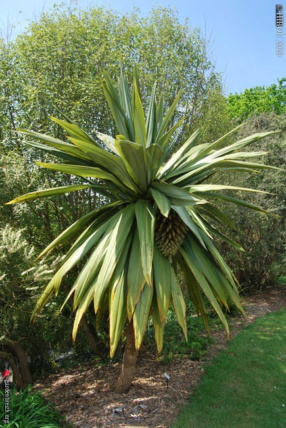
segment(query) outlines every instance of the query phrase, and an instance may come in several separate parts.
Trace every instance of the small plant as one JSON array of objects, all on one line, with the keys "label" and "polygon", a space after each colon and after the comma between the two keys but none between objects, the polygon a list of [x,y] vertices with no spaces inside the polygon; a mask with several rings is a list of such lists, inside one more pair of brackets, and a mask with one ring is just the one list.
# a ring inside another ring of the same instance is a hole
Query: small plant
[{"label": "small plant", "polygon": [[[9,392],[9,405],[10,403],[9,419],[8,423],[5,423],[5,427],[10,428],[46,428],[71,427],[71,425],[66,423],[63,416],[56,410],[52,404],[46,401],[46,400],[40,392],[31,393],[31,387],[29,387],[19,392],[15,389],[11,389]],[[4,406],[0,405],[0,424],[5,421]],[[4,392],[0,391],[1,402],[4,402]]]}]

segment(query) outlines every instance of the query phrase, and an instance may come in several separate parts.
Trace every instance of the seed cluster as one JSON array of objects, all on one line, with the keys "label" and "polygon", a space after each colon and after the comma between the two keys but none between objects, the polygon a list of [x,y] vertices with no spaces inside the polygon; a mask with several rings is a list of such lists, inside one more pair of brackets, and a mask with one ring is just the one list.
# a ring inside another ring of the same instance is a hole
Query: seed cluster
[{"label": "seed cluster", "polygon": [[156,216],[155,235],[155,240],[158,247],[161,253],[166,257],[170,256],[174,256],[182,244],[185,236],[188,230],[188,228],[175,211],[171,211],[168,217],[163,216],[159,211]]}]

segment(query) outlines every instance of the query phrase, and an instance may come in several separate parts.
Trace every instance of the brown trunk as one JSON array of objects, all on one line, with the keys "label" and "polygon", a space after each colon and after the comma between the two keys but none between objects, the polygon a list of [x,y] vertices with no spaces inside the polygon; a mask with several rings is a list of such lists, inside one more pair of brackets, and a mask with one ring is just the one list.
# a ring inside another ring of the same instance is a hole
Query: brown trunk
[{"label": "brown trunk", "polygon": [[16,385],[17,389],[21,389],[25,387],[21,374],[18,368],[15,360],[12,354],[8,352],[4,352],[0,351],[0,359],[4,359],[3,360],[8,362],[12,370],[13,374],[13,383]]},{"label": "brown trunk", "polygon": [[132,321],[127,325],[125,333],[126,339],[124,350],[121,373],[119,377],[115,388],[115,392],[122,393],[127,393],[130,389],[135,372],[136,363],[137,359],[138,352],[135,347],[135,341],[133,323]]},{"label": "brown trunk", "polygon": [[17,365],[18,370],[20,373],[21,378],[24,385],[25,386],[32,384],[32,376],[30,370],[25,353],[24,349],[23,348],[19,343],[7,338],[1,343],[1,347],[4,352],[8,352],[10,355],[11,353],[15,362],[15,357],[18,364]]}]

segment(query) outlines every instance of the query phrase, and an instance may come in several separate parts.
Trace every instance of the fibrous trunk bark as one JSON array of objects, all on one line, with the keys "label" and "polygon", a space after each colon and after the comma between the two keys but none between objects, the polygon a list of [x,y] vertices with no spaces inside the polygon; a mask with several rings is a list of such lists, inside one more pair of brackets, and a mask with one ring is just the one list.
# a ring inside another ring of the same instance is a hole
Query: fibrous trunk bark
[{"label": "fibrous trunk bark", "polygon": [[134,335],[133,320],[127,326],[125,332],[126,339],[125,344],[122,364],[121,373],[119,377],[115,388],[115,392],[122,393],[127,393],[130,389],[135,372],[136,363],[137,359],[138,351],[135,347],[135,339]]}]

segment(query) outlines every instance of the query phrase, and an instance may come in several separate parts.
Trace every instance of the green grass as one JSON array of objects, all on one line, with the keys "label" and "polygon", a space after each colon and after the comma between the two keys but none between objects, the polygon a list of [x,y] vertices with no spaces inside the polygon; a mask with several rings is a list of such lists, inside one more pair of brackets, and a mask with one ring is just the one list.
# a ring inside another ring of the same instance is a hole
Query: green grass
[{"label": "green grass", "polygon": [[182,410],[173,428],[286,428],[286,308],[258,319],[254,324],[249,326],[231,341],[227,350],[221,353],[207,368],[199,386],[195,393],[191,396],[189,405]]}]

